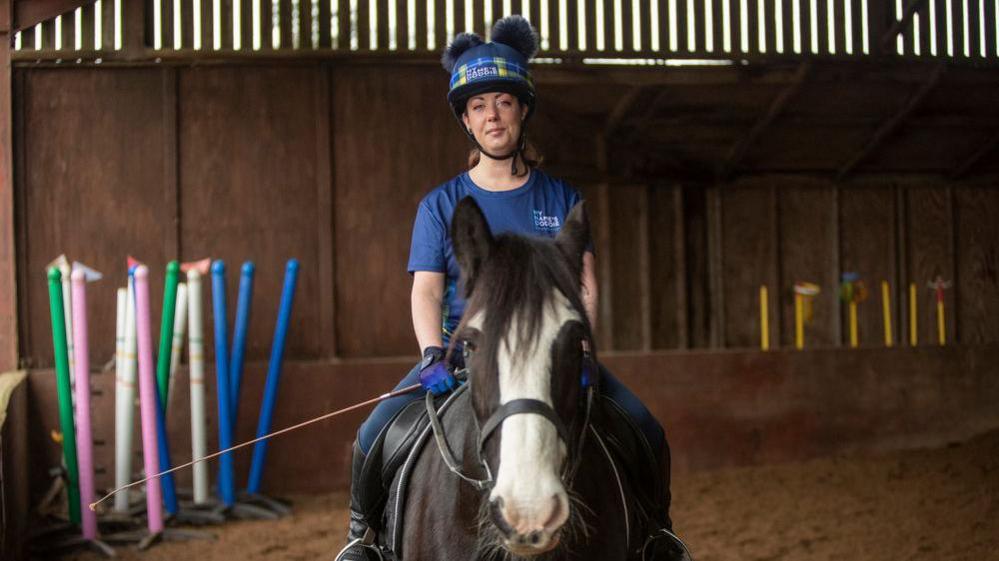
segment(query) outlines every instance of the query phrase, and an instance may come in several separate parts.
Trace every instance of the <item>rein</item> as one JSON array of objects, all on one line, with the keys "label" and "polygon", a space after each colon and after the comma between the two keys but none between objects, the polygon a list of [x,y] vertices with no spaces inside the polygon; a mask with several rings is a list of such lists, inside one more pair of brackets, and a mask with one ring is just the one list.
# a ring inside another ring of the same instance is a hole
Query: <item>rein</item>
[{"label": "rein", "polygon": [[[546,403],[536,399],[516,399],[503,404],[491,415],[479,430],[477,449],[478,460],[486,475],[483,480],[462,471],[448,443],[444,429],[434,404],[434,397],[431,392],[427,392],[425,400],[426,409],[437,447],[441,457],[449,471],[481,492],[491,490],[495,485],[494,477],[482,453],[487,440],[501,425],[506,418],[522,414],[535,414],[543,417],[553,424],[561,440],[569,447],[571,442],[564,422],[553,408]],[[570,487],[581,462],[582,452],[590,422],[590,417],[595,391],[594,386],[587,377],[584,369],[584,383],[586,391],[584,399],[584,416],[579,438],[574,449],[569,451],[572,461],[563,471],[561,478],[566,487]],[[455,394],[466,391],[468,384],[464,384],[456,390]],[[588,345],[584,343],[584,348],[588,355]],[[467,373],[467,368],[457,374]]]}]

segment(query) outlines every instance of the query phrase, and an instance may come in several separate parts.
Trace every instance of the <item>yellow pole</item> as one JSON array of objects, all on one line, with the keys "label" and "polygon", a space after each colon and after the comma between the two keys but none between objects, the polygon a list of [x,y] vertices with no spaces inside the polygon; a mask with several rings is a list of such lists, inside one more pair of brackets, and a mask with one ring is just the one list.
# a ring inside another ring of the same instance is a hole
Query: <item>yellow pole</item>
[{"label": "yellow pole", "polygon": [[909,316],[910,322],[909,320],[910,331],[909,335],[910,341],[910,346],[917,346],[918,342],[918,330],[917,297],[916,283],[910,283],[909,290],[909,305],[910,311]]},{"label": "yellow pole", "polygon": [[891,320],[890,289],[887,281],[882,281],[881,285],[882,291],[884,326],[885,345],[888,347],[893,347],[893,334]]},{"label": "yellow pole", "polygon": [[850,346],[855,349],[858,345],[858,337],[857,314],[857,303],[851,301],[849,304],[849,322],[850,342]]},{"label": "yellow pole", "polygon": [[946,338],[944,302],[941,297],[937,302],[938,335],[938,341],[941,346],[945,345]]},{"label": "yellow pole", "polygon": [[803,296],[799,294],[795,294],[795,347],[800,350],[804,347],[804,337],[803,314]]},{"label": "yellow pole", "polygon": [[762,285],[759,292],[760,298],[761,338],[761,350],[765,351],[769,350],[769,338],[768,315],[768,291],[766,286]]}]

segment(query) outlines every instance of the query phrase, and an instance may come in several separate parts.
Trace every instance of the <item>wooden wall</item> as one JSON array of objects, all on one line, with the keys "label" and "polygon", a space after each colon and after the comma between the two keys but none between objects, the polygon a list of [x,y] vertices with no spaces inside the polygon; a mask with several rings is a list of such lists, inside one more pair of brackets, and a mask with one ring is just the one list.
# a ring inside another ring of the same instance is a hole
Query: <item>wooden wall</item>
[{"label": "wooden wall", "polygon": [[[463,169],[467,144],[444,105],[445,84],[438,72],[407,65],[338,66],[318,63],[99,69],[18,69],[15,76],[17,186],[16,200],[20,334],[20,356],[28,367],[50,366],[52,353],[44,266],[61,252],[105,272],[106,279],[91,286],[92,362],[100,364],[114,356],[114,288],[124,284],[125,255],[134,255],[152,266],[153,314],[159,313],[163,266],[168,259],[222,258],[228,263],[230,316],[234,315],[239,265],[251,258],[258,268],[247,359],[262,360],[268,355],[285,261],[295,256],[303,264],[287,355],[292,360],[415,356],[409,313],[409,278],[405,270],[416,203],[430,188]],[[946,294],[949,341],[967,343],[999,342],[999,283],[997,279],[999,188],[895,177],[863,177],[842,185],[802,175],[767,175],[714,185],[675,182],[580,184],[591,204],[603,297],[600,340],[603,349],[640,351],[703,348],[751,348],[759,345],[759,286],[769,286],[770,338],[775,346],[793,344],[792,284],[808,280],[822,286],[807,337],[809,347],[843,346],[848,329],[836,290],[842,271],[857,271],[870,287],[871,298],[860,306],[860,338],[862,345],[882,345],[879,281],[891,282],[895,339],[906,339],[909,321],[904,288],[910,281],[919,285],[919,343],[930,344],[935,338],[935,310],[927,281],[939,275],[955,284]],[[565,124],[539,118],[535,138],[553,145],[554,156],[566,151]],[[580,150],[593,150],[589,140],[580,139]]]}]

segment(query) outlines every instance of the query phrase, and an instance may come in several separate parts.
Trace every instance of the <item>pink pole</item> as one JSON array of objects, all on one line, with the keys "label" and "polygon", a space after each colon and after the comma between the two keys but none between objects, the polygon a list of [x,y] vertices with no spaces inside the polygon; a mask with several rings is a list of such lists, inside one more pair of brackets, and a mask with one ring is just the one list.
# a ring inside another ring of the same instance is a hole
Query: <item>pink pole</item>
[{"label": "pink pole", "polygon": [[94,500],[94,482],[93,443],[91,425],[90,390],[87,316],[86,301],[86,272],[78,269],[72,272],[72,310],[76,382],[75,388],[76,396],[77,453],[78,457],[83,537],[88,540],[95,540],[97,536],[97,526],[96,513],[88,507]]},{"label": "pink pole", "polygon": [[[136,304],[136,327],[137,331],[141,424],[145,473],[147,477],[159,472],[159,462],[156,417],[157,400],[150,328],[150,312],[148,278],[148,268],[144,265],[140,265],[135,269],[134,277]],[[160,481],[157,477],[149,480],[146,485],[147,513],[149,531],[154,534],[162,532],[164,527],[162,509],[162,499]]]}]

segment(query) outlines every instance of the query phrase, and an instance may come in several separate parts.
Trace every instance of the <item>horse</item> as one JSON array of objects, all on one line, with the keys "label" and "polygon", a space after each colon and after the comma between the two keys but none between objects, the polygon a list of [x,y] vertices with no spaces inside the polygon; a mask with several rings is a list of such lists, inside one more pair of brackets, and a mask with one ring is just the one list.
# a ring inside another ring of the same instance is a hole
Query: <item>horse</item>
[{"label": "horse", "polygon": [[[593,424],[597,363],[591,328],[580,297],[582,260],[590,239],[588,221],[582,202],[572,209],[554,240],[509,234],[493,235],[479,206],[470,197],[461,201],[454,212],[451,233],[468,305],[453,340],[463,342],[468,383],[461,400],[456,398],[442,420],[432,415],[438,450],[428,445],[415,462],[404,510],[405,518],[401,554],[406,561],[439,560],[537,559],[547,561],[594,559],[609,561],[641,558],[640,537],[633,521],[635,496]],[[456,461],[451,450],[462,452]]]}]

